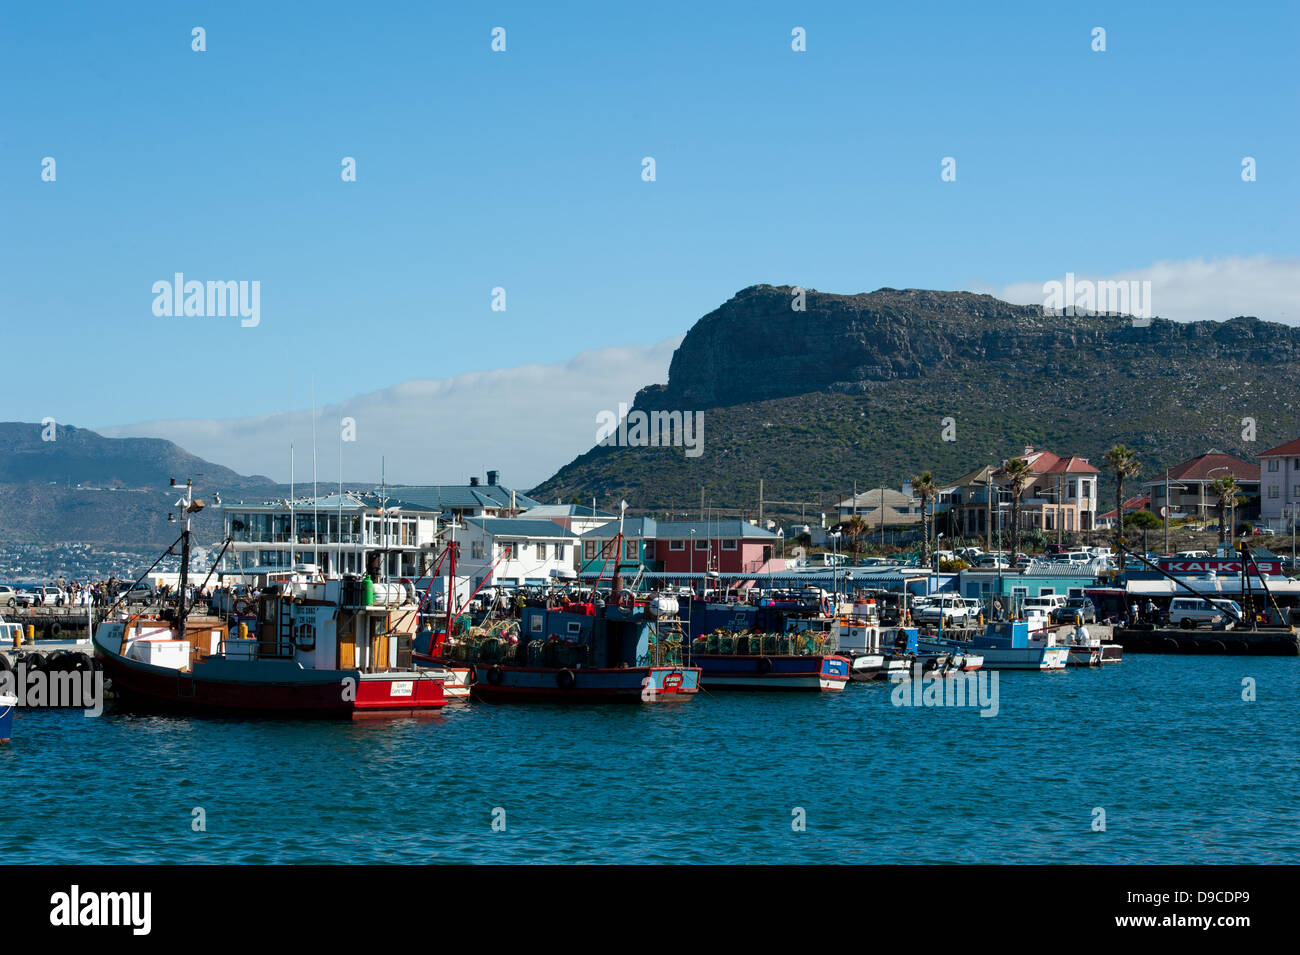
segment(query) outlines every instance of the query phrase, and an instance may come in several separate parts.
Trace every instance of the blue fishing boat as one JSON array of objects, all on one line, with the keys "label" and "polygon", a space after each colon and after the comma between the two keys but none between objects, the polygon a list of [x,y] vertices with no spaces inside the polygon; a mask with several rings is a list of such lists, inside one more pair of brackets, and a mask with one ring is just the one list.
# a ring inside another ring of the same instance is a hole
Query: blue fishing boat
[{"label": "blue fishing boat", "polygon": [[1058,670],[1066,668],[1071,648],[1057,643],[1055,632],[1050,628],[1032,631],[1027,621],[990,621],[982,635],[976,635],[969,644],[973,650],[983,655],[985,668],[1003,670],[1013,669],[1032,670]]}]

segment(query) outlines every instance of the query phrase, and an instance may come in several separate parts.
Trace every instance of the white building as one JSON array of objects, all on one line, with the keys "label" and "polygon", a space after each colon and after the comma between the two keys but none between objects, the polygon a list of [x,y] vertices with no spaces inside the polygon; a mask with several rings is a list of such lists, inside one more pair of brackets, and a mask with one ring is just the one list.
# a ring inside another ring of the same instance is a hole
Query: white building
[{"label": "white building", "polygon": [[381,502],[377,496],[349,493],[256,503],[231,503],[221,505],[224,535],[232,540],[221,563],[223,573],[251,573],[314,564],[325,574],[366,573],[386,578],[417,577],[426,570],[438,547],[438,515],[434,510],[388,497]]},{"label": "white building", "polygon": [[1277,532],[1290,531],[1293,514],[1300,520],[1300,438],[1260,453],[1260,502],[1262,522]]},{"label": "white building", "polygon": [[468,577],[475,588],[486,580],[485,586],[507,588],[552,586],[557,579],[572,579],[577,539],[572,532],[547,519],[503,518],[467,518],[455,536],[459,545],[456,571],[458,578]]}]

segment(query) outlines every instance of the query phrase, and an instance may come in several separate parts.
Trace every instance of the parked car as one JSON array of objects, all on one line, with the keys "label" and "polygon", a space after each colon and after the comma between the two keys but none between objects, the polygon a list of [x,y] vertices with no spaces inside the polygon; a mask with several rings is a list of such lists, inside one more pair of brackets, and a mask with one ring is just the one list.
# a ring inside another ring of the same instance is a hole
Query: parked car
[{"label": "parked car", "polygon": [[68,600],[66,593],[54,586],[37,586],[24,591],[19,591],[14,598],[16,606],[30,607],[35,606],[63,606]]},{"label": "parked car", "polygon": [[1272,528],[1263,526],[1256,526],[1253,531],[1253,535],[1271,536],[1275,536],[1275,532]]},{"label": "parked car", "polygon": [[1178,552],[1173,555],[1173,559],[1180,560],[1205,560],[1212,559],[1213,555],[1209,551],[1203,550],[1190,550],[1188,551]]},{"label": "parked car", "polygon": [[17,606],[17,596],[18,592],[12,587],[5,585],[0,585],[0,605],[8,607],[13,607]]},{"label": "parked car", "polygon": [[1069,597],[1064,604],[1052,610],[1050,618],[1053,624],[1067,624],[1074,623],[1080,616],[1085,624],[1095,624],[1097,620],[1096,609],[1091,599],[1084,597]]},{"label": "parked car", "polygon": [[141,584],[134,586],[126,584],[119,588],[118,596],[121,601],[127,604],[142,603],[146,604],[152,602],[155,598],[156,594],[152,587],[146,584]]},{"label": "parked car", "polygon": [[947,595],[914,611],[913,618],[917,624],[937,625],[942,621],[943,626],[969,626],[976,617],[963,598],[955,595]]},{"label": "parked car", "polygon": [[1193,629],[1204,623],[1216,626],[1232,623],[1245,616],[1239,604],[1232,600],[1189,597],[1175,597],[1171,603],[1169,613],[1169,623],[1185,629]]}]

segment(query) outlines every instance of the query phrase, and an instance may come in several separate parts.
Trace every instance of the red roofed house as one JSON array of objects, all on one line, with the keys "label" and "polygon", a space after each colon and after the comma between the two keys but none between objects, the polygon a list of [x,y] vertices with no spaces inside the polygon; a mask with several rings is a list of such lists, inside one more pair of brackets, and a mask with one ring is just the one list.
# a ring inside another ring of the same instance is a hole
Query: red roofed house
[{"label": "red roofed house", "polygon": [[1212,487],[1214,481],[1231,475],[1241,487],[1243,495],[1250,499],[1259,491],[1261,468],[1228,454],[1212,450],[1183,462],[1168,470],[1169,500],[1165,500],[1166,474],[1162,472],[1141,483],[1143,490],[1150,497],[1153,511],[1159,515],[1159,509],[1169,503],[1171,519],[1196,515],[1204,518],[1215,516],[1218,498]]},{"label": "red roofed house", "polygon": [[1037,451],[1027,446],[1020,457],[1029,463],[1031,479],[1021,495],[1020,520],[1022,529],[1035,528],[1045,531],[1056,531],[1059,521],[1065,531],[1086,531],[1094,529],[1100,471],[1084,458],[1072,456],[1062,457],[1047,451]]},{"label": "red roofed house", "polygon": [[[1094,530],[1100,471],[1083,458],[1071,456],[1064,457],[1027,447],[1021,457],[1030,464],[1030,478],[1021,495],[1020,522],[1022,529],[1036,528],[1055,533],[1059,525],[1065,531]],[[988,535],[988,528],[1009,528],[1011,498],[1008,480],[1003,470],[988,465],[956,480],[952,491],[950,512],[955,532],[969,536]],[[999,515],[986,520],[986,509],[991,510],[985,487],[996,483],[995,503]]]},{"label": "red roofed house", "polygon": [[1259,470],[1261,515],[1261,520],[1274,530],[1280,532],[1290,530],[1293,513],[1300,517],[1300,439],[1296,439],[1261,453]]},{"label": "red roofed house", "polygon": [[[1151,498],[1147,495],[1138,495],[1125,500],[1122,505],[1125,514],[1130,514],[1148,508]],[[1116,509],[1112,508],[1096,517],[1097,527],[1110,529],[1114,528],[1117,514]]]}]

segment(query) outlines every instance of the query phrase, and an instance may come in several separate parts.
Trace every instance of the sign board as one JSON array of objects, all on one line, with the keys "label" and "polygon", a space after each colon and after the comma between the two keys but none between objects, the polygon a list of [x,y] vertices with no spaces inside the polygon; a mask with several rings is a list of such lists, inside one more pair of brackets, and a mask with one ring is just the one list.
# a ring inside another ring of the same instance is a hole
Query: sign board
[{"label": "sign board", "polygon": [[[1165,559],[1160,561],[1161,568],[1167,572],[1176,575],[1206,575],[1212,571],[1220,576],[1240,576],[1242,572],[1242,561],[1238,558],[1215,558],[1198,560],[1183,560]],[[1262,559],[1251,563],[1250,574],[1260,573],[1280,576],[1283,572],[1281,562],[1277,560]]]}]

